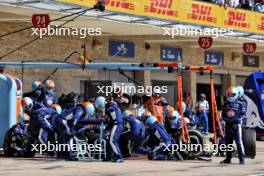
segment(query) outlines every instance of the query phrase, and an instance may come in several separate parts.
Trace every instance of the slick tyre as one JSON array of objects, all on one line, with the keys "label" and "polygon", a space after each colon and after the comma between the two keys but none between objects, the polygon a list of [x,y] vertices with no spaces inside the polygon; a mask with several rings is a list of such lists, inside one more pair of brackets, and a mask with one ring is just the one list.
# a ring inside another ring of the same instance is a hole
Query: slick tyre
[{"label": "slick tyre", "polygon": [[249,158],[254,159],[256,155],[256,133],[255,129],[251,128],[242,128],[242,137],[245,153],[245,157]]},{"label": "slick tyre", "polygon": [[[203,152],[203,136],[199,131],[195,130],[189,130],[190,144],[198,144],[194,146],[195,145],[188,145],[193,147],[189,147],[189,150],[187,149],[184,151],[181,150],[180,153],[183,157],[185,159],[193,159],[201,156]],[[180,135],[178,142],[178,144],[182,145],[182,139]]]}]

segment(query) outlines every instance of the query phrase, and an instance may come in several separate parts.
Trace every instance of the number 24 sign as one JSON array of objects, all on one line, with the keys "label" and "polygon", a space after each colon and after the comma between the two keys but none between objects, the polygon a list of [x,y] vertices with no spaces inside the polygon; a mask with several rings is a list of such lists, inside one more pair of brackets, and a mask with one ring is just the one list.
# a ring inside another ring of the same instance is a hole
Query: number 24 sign
[{"label": "number 24 sign", "polygon": [[47,28],[50,22],[50,18],[48,14],[33,14],[32,17],[32,25],[37,28]]},{"label": "number 24 sign", "polygon": [[207,49],[211,47],[213,43],[213,41],[212,37],[200,37],[198,40],[198,42],[199,46],[203,49]]}]

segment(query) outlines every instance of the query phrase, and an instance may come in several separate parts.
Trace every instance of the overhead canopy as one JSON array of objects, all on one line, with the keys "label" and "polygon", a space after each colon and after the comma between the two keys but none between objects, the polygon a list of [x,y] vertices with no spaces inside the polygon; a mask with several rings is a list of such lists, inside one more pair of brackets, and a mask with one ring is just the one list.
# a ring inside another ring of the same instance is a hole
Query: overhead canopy
[{"label": "overhead canopy", "polygon": [[115,63],[99,63],[79,64],[71,63],[57,62],[0,62],[0,66],[8,67],[13,68],[45,68],[49,69],[53,68],[66,69],[96,69],[115,70],[133,70],[137,71],[144,70],[151,70],[164,71],[168,71],[168,68],[166,67],[145,66],[140,63],[119,63],[121,62]]},{"label": "overhead canopy", "polygon": [[142,71],[146,70],[159,71],[166,71],[171,72],[169,71],[180,69],[178,70],[186,71],[190,70],[197,71],[203,71],[207,70],[210,71],[214,70],[214,67],[208,65],[202,66],[188,66],[176,63],[122,63],[118,62],[104,63],[96,63],[82,64],[78,64],[67,62],[62,62],[58,61],[48,62],[38,61],[34,62],[30,61],[22,61],[20,62],[0,62],[0,67],[21,68],[45,68],[50,69],[54,68],[63,69],[95,69],[112,70],[116,70],[137,71]]}]

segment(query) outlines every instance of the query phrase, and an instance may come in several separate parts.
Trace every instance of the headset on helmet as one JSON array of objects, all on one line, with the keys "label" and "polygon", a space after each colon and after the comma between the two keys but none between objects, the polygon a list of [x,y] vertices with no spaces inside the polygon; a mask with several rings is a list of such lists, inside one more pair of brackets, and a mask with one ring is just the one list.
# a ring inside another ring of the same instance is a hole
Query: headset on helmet
[{"label": "headset on helmet", "polygon": [[56,104],[53,104],[52,107],[57,113],[57,114],[61,114],[62,113],[62,109],[60,105]]},{"label": "headset on helmet", "polygon": [[25,127],[28,126],[30,118],[30,116],[26,113],[21,113],[20,115],[19,113],[18,119],[19,123],[23,126]]},{"label": "headset on helmet", "polygon": [[55,86],[55,85],[54,81],[50,80],[46,80],[44,84],[45,88],[49,91],[53,91]]},{"label": "headset on helmet", "polygon": [[241,86],[237,86],[236,88],[238,89],[239,97],[240,99],[244,94],[244,88]]},{"label": "headset on helmet", "polygon": [[95,107],[95,108],[100,110],[105,109],[106,99],[104,98],[106,97],[101,96],[97,97],[94,103]]},{"label": "headset on helmet", "polygon": [[23,110],[31,110],[33,107],[33,103],[32,99],[28,97],[25,97],[23,98],[21,103],[23,108],[25,109]]},{"label": "headset on helmet", "polygon": [[229,102],[233,102],[239,98],[239,92],[237,88],[235,87],[229,87],[227,90],[227,99]]},{"label": "headset on helmet", "polygon": [[82,105],[86,112],[86,115],[91,116],[95,113],[95,109],[93,104],[90,102],[84,102]]}]

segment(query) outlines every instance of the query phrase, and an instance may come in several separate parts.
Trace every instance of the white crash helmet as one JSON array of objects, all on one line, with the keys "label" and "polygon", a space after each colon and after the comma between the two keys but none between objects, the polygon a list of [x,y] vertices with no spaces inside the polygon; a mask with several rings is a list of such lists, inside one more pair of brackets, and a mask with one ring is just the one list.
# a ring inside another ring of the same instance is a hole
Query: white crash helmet
[{"label": "white crash helmet", "polygon": [[94,105],[90,102],[86,102],[82,103],[82,105],[86,112],[86,115],[90,116],[94,115],[95,111]]},{"label": "white crash helmet", "polygon": [[236,101],[239,97],[239,92],[237,88],[235,87],[229,87],[227,90],[227,100],[230,102],[232,102]]},{"label": "white crash helmet", "polygon": [[49,91],[53,91],[55,86],[55,85],[54,81],[50,80],[46,80],[44,84],[45,89]]},{"label": "white crash helmet", "polygon": [[236,87],[238,90],[239,94],[239,98],[241,98],[244,94],[244,88],[242,86],[238,86]]},{"label": "white crash helmet", "polygon": [[171,120],[176,120],[177,121],[180,117],[181,119],[181,117],[178,111],[174,110],[168,114],[170,115],[169,116]]},{"label": "white crash helmet", "polygon": [[60,115],[62,112],[62,110],[61,106],[57,104],[53,104],[52,107],[57,113],[58,114]]},{"label": "white crash helmet", "polygon": [[24,110],[28,110],[27,111],[32,109],[33,107],[33,103],[32,99],[28,97],[25,97],[23,98],[21,103]]}]

